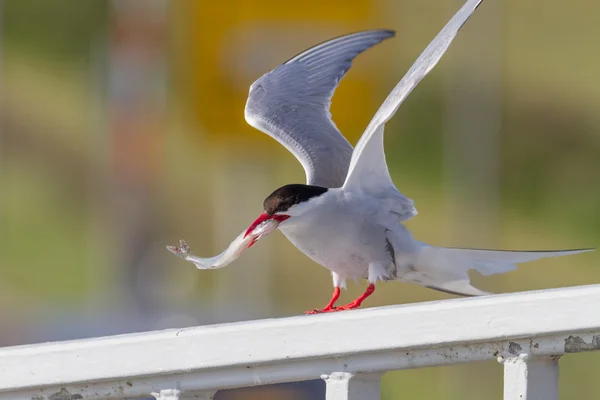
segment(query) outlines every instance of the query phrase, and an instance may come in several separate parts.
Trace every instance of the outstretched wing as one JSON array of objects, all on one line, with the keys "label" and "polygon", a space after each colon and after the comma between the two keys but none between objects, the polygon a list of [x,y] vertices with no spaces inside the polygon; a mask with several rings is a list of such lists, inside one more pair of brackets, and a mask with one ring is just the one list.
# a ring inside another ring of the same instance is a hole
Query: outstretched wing
[{"label": "outstretched wing", "polygon": [[347,191],[363,191],[376,195],[383,192],[387,196],[395,194],[397,204],[404,214],[403,218],[407,219],[417,214],[412,201],[399,193],[395,188],[389,174],[385,159],[384,146],[384,125],[393,116],[400,105],[417,85],[430,71],[438,62],[447,49],[459,30],[483,0],[468,0],[427,47],[405,75],[388,96],[371,121],[358,143],[353,153],[348,173],[343,188]]},{"label": "outstretched wing", "polygon": [[395,32],[387,30],[372,30],[352,34],[333,39],[306,50],[270,72],[264,75],[251,85],[245,111],[245,118],[250,125],[274,138],[288,149],[301,163],[306,173],[308,184],[332,188],[341,186],[346,176],[353,149],[334,124],[329,110],[332,96],[339,82],[351,66],[352,60],[359,54],[385,39],[394,36]]}]

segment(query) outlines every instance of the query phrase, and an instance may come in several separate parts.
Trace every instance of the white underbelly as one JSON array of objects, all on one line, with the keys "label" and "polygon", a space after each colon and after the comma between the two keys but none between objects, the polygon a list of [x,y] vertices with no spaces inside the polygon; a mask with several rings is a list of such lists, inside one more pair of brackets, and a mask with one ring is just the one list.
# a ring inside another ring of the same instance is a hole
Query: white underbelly
[{"label": "white underbelly", "polygon": [[318,222],[306,224],[294,225],[281,224],[279,228],[294,245],[312,260],[330,270],[344,277],[351,278],[363,278],[367,276],[369,264],[375,262],[384,262],[391,257],[386,253],[385,240],[385,231],[382,227],[371,226],[363,221],[356,221],[331,218],[320,218]]}]

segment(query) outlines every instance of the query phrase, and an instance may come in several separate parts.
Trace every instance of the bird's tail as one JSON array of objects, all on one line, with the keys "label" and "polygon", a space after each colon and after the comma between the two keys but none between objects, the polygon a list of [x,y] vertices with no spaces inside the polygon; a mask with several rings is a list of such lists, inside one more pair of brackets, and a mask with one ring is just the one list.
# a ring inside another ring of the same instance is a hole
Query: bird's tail
[{"label": "bird's tail", "polygon": [[434,278],[429,281],[422,282],[423,285],[434,289],[454,294],[469,296],[475,296],[489,294],[472,286],[468,275],[468,270],[475,270],[485,276],[508,272],[516,269],[516,264],[548,257],[556,257],[577,254],[594,250],[595,249],[582,249],[551,251],[509,251],[437,247],[424,245],[421,250],[418,263],[419,267],[423,266],[427,276]]}]

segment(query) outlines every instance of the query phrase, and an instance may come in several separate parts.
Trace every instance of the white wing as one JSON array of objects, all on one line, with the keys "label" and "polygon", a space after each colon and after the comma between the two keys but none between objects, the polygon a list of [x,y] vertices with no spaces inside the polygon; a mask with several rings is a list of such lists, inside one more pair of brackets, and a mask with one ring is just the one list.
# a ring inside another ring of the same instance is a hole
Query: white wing
[{"label": "white wing", "polygon": [[332,96],[339,82],[351,66],[351,62],[357,55],[385,39],[394,36],[395,32],[387,30],[374,30],[355,33],[327,41],[303,52],[260,78],[251,85],[245,111],[246,121],[255,128],[271,136],[287,148],[301,163],[306,173],[308,184],[317,185],[330,188],[341,186],[345,180],[352,153],[352,147],[339,131],[332,120],[329,110]]},{"label": "white wing", "polygon": [[399,193],[391,180],[385,159],[383,135],[385,123],[393,116],[400,105],[416,86],[438,62],[448,48],[458,31],[483,0],[468,0],[427,47],[386,99],[373,118],[359,141],[352,155],[349,171],[344,184],[343,189],[347,191],[363,191],[375,195],[393,196],[399,207],[404,213],[403,219],[407,219],[417,214],[412,201]]}]

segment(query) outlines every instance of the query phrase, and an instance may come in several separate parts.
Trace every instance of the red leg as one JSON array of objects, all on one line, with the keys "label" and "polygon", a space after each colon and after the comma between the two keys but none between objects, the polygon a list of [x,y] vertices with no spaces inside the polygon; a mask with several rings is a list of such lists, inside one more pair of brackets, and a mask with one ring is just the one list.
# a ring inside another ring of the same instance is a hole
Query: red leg
[{"label": "red leg", "polygon": [[360,307],[360,306],[364,300],[372,294],[375,290],[375,285],[371,283],[363,294],[352,302],[342,306],[334,308],[337,312],[338,311],[353,309]]},{"label": "red leg", "polygon": [[340,288],[335,286],[332,298],[328,304],[322,309],[318,309],[306,311],[305,315],[306,314],[314,314],[328,312],[336,311],[336,309],[334,306],[335,303],[338,299],[340,295]]}]

